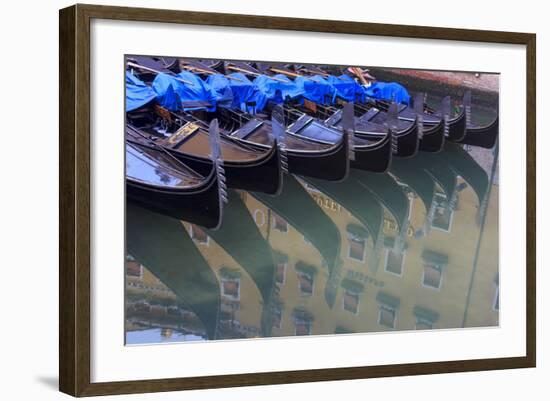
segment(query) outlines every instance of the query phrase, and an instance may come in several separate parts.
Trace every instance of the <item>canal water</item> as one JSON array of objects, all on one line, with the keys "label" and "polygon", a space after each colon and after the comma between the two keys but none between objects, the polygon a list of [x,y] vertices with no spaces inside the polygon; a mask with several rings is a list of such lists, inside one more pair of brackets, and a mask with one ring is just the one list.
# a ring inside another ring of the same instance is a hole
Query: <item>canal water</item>
[{"label": "canal water", "polygon": [[388,174],[374,174],[353,170],[346,182],[334,183],[287,175],[281,194],[277,197],[242,191],[230,191],[221,228],[215,231],[160,215],[127,203],[125,286],[125,332],[127,345],[308,335],[337,335],[406,330],[429,330],[495,326],[499,324],[498,213],[499,196],[498,181],[494,179],[497,162],[492,151],[482,151],[486,165],[482,168],[466,149],[449,143],[442,152],[435,154],[421,153],[413,159],[395,159]]}]

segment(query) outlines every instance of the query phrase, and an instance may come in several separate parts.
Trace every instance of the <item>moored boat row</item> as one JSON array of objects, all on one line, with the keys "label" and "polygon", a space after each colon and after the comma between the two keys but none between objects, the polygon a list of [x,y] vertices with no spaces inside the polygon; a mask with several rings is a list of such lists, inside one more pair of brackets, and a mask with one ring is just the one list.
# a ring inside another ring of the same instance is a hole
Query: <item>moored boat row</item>
[{"label": "moored boat row", "polygon": [[[187,60],[156,57],[132,56],[127,59],[126,84],[126,138],[127,192],[130,199],[155,211],[210,228],[219,228],[227,196],[226,187],[273,195],[280,194],[284,189],[284,174],[292,174],[316,181],[336,182],[349,179],[351,172],[379,173],[393,171],[393,163],[405,174],[408,159],[441,152],[445,148],[456,149],[463,144],[492,148],[498,136],[498,117],[488,126],[476,127],[471,124],[471,94],[466,92],[457,113],[451,114],[450,97],[445,97],[436,111],[425,105],[425,93],[410,97],[404,88],[397,86],[389,95],[379,96],[372,88],[362,84],[360,68],[349,67],[357,76],[343,74],[337,77],[316,66],[262,65],[248,63]],[[423,168],[416,163],[410,163],[411,168]],[[381,177],[373,174],[371,180],[377,181]],[[456,142],[455,146],[446,146],[446,142]]]}]

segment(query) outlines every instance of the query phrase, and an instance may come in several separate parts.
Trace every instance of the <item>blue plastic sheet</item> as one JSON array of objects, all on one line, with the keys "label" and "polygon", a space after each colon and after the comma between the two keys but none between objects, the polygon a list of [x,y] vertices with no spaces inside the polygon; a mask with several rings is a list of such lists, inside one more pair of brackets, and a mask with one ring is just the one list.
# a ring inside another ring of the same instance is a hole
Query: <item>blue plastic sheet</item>
[{"label": "blue plastic sheet", "polygon": [[234,100],[233,107],[249,112],[261,111],[267,102],[266,96],[262,93],[258,87],[243,74],[239,72],[228,75],[236,79],[230,81],[230,86],[233,92]]},{"label": "blue plastic sheet", "polygon": [[366,92],[367,96],[378,99],[381,99],[405,104],[410,105],[410,96],[407,91],[406,88],[399,84],[394,82],[389,83],[381,82],[375,82],[366,88]]},{"label": "blue plastic sheet", "polygon": [[313,102],[324,105],[331,104],[335,101],[336,93],[335,89],[326,79],[319,75],[308,77],[299,76],[293,81],[299,89],[303,91],[303,97]]},{"label": "blue plastic sheet", "polygon": [[126,71],[126,111],[128,112],[139,108],[145,105],[151,101],[156,98],[156,93],[148,86],[143,82],[133,75],[130,71]]},{"label": "blue plastic sheet", "polygon": [[228,108],[232,107],[234,101],[234,97],[233,92],[230,85],[230,80],[225,76],[221,74],[214,74],[208,76],[206,82],[210,87],[215,98],[217,107],[221,107]]},{"label": "blue plastic sheet", "polygon": [[334,88],[337,97],[341,98],[349,102],[362,102],[366,99],[365,89],[360,85],[351,77],[344,74],[337,77],[332,75],[327,78],[328,83]]},{"label": "blue plastic sheet", "polygon": [[152,86],[157,98],[157,102],[166,109],[174,111],[182,111],[182,104],[180,99],[176,92],[175,86],[177,86],[178,82],[174,80],[172,76],[162,73],[156,76],[153,82]]},{"label": "blue plastic sheet", "polygon": [[[152,85],[153,89],[157,95],[157,99],[162,106],[174,111],[187,110],[194,110],[205,109],[213,112],[216,108],[216,96],[212,88],[199,77],[191,72],[184,71],[175,76],[181,80],[175,79],[174,76],[162,73],[157,75],[154,80]],[[190,83],[185,83],[180,80],[188,81]]]},{"label": "blue plastic sheet", "polygon": [[[304,95],[304,90],[297,85],[286,76],[281,74],[274,75],[274,79],[265,75],[258,76],[253,82],[258,89],[265,95],[265,102],[270,101],[274,102],[278,104],[291,100],[299,98]],[[265,105],[265,103],[258,107],[258,110],[262,110]]]}]

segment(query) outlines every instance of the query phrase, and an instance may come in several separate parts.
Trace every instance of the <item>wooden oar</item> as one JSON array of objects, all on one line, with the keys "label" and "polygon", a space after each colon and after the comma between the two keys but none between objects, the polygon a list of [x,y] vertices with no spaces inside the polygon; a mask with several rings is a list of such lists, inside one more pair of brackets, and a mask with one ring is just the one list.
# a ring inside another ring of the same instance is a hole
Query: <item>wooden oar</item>
[{"label": "wooden oar", "polygon": [[[229,65],[228,64],[226,68],[236,71],[255,76],[260,76],[264,74],[254,72],[249,70],[243,69],[235,66]],[[287,81],[273,77],[269,77],[272,79],[278,82],[287,83]]]},{"label": "wooden oar", "polygon": [[270,71],[293,77],[303,77],[302,75],[289,71],[281,69],[271,67],[270,70]]},{"label": "wooden oar", "polygon": [[[127,65],[135,68],[150,72],[157,74],[160,74],[161,72],[157,70],[147,67],[131,62],[127,62]],[[194,83],[172,75],[170,75],[171,77],[177,81],[190,85],[194,85]]]},{"label": "wooden oar", "polygon": [[[183,68],[191,71],[195,71],[211,75],[217,74],[219,72],[216,72],[204,69],[199,67],[188,65],[184,65]],[[238,82],[243,82],[243,80],[238,78],[229,76],[224,76],[227,78],[231,80],[240,81]]]},{"label": "wooden oar", "polygon": [[302,75],[289,71],[276,68],[270,68],[270,71],[293,77],[295,78],[298,77],[302,77],[308,80],[312,80],[312,78],[307,76]]},{"label": "wooden oar", "polygon": [[368,85],[368,83],[365,78],[361,70],[361,73],[359,67],[349,67],[349,68],[359,79],[363,85]]}]

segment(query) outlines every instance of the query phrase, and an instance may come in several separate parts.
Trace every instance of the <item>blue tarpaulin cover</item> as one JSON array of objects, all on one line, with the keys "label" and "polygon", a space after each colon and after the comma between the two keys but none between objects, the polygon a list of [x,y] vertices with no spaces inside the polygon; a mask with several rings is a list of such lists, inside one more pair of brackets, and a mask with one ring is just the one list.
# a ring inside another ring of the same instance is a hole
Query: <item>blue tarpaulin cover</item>
[{"label": "blue tarpaulin cover", "polygon": [[327,78],[328,83],[333,86],[337,96],[347,101],[352,102],[363,102],[365,99],[365,91],[363,87],[357,83],[354,79],[347,75],[343,74],[337,77],[332,75]]},{"label": "blue tarpaulin cover", "polygon": [[[259,76],[252,81],[265,96],[267,101],[271,101],[279,104],[285,101],[300,98],[304,93],[303,89],[299,88],[296,84],[283,74],[278,74],[273,77],[277,79],[264,75]],[[259,111],[265,106],[265,102],[261,107],[257,106]]]},{"label": "blue tarpaulin cover", "polygon": [[[207,109],[209,111],[214,111],[216,107],[216,96],[211,87],[196,75],[187,71],[182,71],[176,76],[181,79],[190,82],[190,84],[184,83],[170,75],[162,73],[157,75],[154,80],[152,85],[153,89],[157,95],[157,99],[162,106],[174,111],[185,110]],[[204,102],[200,105],[186,106],[184,102]]]},{"label": "blue tarpaulin cover", "polygon": [[303,91],[303,97],[313,102],[324,105],[333,103],[336,95],[336,90],[326,79],[319,75],[308,77],[299,76],[293,81],[299,89]]},{"label": "blue tarpaulin cover", "polygon": [[405,88],[401,85],[397,83],[393,82],[389,83],[381,82],[375,82],[366,88],[366,92],[367,96],[372,97],[378,99],[382,99],[396,102],[397,103],[403,103],[409,105],[410,103],[410,96]]},{"label": "blue tarpaulin cover", "polygon": [[216,103],[218,107],[223,107],[227,108],[232,107],[234,101],[234,97],[233,92],[230,86],[229,79],[225,76],[221,74],[214,74],[208,76],[206,82],[210,87],[216,99]]},{"label": "blue tarpaulin cover", "polygon": [[176,111],[182,111],[182,106],[181,101],[175,90],[175,86],[177,86],[178,82],[174,80],[172,76],[163,73],[157,75],[154,80],[152,86],[157,98],[158,103],[162,106],[169,110]]},{"label": "blue tarpaulin cover", "polygon": [[133,75],[130,71],[126,71],[126,111],[128,112],[139,108],[143,106],[151,101],[156,98],[155,92],[148,86],[143,82]]},{"label": "blue tarpaulin cover", "polygon": [[241,109],[243,111],[250,111],[250,106],[256,111],[261,111],[267,102],[265,94],[261,92],[259,88],[243,74],[239,72],[230,74],[228,74],[236,80],[230,80],[230,86],[233,92],[234,100],[233,107]]},{"label": "blue tarpaulin cover", "polygon": [[[410,96],[403,86],[394,82],[389,83],[377,82],[367,87],[360,86],[352,77],[346,75],[323,77],[319,75],[308,77],[298,77],[293,81],[283,74],[275,75],[276,80],[266,75],[259,76],[252,83],[243,73],[234,73],[229,75],[237,79],[229,79],[221,74],[210,75],[206,82],[192,72],[184,71],[176,76],[193,84],[188,84],[181,82],[171,75],[163,73],[157,74],[151,88],[127,70],[126,75],[126,112],[140,108],[156,98],[159,104],[172,111],[203,109],[214,111],[217,106],[237,108],[247,112],[256,112],[264,109],[268,101],[279,103],[289,100],[303,100],[304,98],[319,104],[333,104],[337,96],[347,101],[362,102],[368,97],[393,101],[399,103],[410,104]],[[194,102],[199,104],[185,104],[185,102]]]}]

